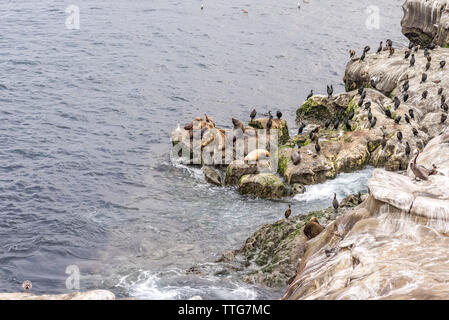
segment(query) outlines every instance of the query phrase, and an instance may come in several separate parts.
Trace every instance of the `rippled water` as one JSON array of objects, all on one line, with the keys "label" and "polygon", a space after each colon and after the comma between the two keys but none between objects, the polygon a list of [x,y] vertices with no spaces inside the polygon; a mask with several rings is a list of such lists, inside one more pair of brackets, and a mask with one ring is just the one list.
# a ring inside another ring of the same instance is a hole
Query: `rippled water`
[{"label": "rippled water", "polygon": [[[365,27],[366,9],[373,1],[351,0],[346,1],[312,0],[298,11],[297,1],[204,1],[205,8],[202,12],[198,1],[121,1],[117,0],[79,1],[81,30],[67,30],[65,26],[67,1],[45,0],[9,0],[0,4],[0,291],[18,291],[24,279],[32,280],[35,293],[65,292],[66,266],[76,264],[81,270],[81,290],[106,287],[121,296],[136,296],[142,298],[184,298],[195,295],[211,298],[278,298],[279,292],[248,286],[231,277],[188,278],[181,272],[193,264],[214,261],[223,251],[239,247],[250,234],[263,224],[281,218],[289,200],[293,202],[293,212],[298,213],[330,204],[328,193],[337,190],[340,197],[365,187],[367,177],[328,182],[325,193],[310,191],[302,197],[280,201],[259,200],[239,195],[235,189],[212,187],[206,184],[198,170],[170,164],[169,159],[169,130],[206,112],[222,127],[229,127],[231,116],[245,120],[253,107],[261,112],[281,109],[293,133],[296,108],[312,88],[317,93],[324,93],[326,84],[334,83],[335,91],[344,91],[342,80],[349,48],[360,49],[369,44],[374,51],[379,41],[388,38],[401,45],[408,43],[400,33],[401,1],[376,1],[380,11],[380,30],[369,30]],[[338,182],[351,183],[351,188],[341,188]]]}]

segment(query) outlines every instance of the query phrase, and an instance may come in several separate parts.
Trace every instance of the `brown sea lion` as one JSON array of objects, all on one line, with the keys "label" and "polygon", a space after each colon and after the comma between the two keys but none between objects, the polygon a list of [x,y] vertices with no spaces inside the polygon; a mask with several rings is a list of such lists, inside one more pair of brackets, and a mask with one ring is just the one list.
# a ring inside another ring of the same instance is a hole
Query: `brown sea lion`
[{"label": "brown sea lion", "polygon": [[318,219],[314,217],[309,220],[304,228],[304,234],[308,237],[306,238],[311,239],[315,237],[323,231],[325,229],[319,223]]}]

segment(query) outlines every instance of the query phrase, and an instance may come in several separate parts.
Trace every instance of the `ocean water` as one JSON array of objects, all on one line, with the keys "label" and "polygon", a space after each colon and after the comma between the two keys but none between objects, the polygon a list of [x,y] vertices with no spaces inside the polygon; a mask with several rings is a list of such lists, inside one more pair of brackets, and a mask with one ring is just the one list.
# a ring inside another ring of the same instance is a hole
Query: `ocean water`
[{"label": "ocean water", "polygon": [[[321,186],[311,186],[304,195],[277,201],[262,200],[240,195],[235,189],[214,187],[207,184],[199,170],[171,163],[169,159],[169,131],[206,113],[221,127],[230,128],[232,117],[246,120],[254,107],[261,113],[281,109],[293,134],[296,130],[295,111],[310,91],[325,93],[326,84],[333,84],[336,92],[344,90],[343,77],[349,49],[360,51],[367,44],[375,51],[379,41],[391,38],[397,47],[409,43],[400,33],[401,1],[376,0],[374,10],[379,10],[379,29],[366,28],[367,8],[374,4],[370,0],[313,0],[297,9],[297,1],[244,1],[96,0],[63,1],[4,0],[0,7],[0,292],[20,291],[23,280],[32,280],[34,293],[57,293],[70,292],[66,285],[68,266],[77,265],[80,271],[80,290],[102,288],[111,290],[121,297],[132,296],[147,299],[176,299],[199,295],[205,298],[230,299],[280,298],[280,291],[243,284],[233,275],[200,277],[186,276],[183,272],[192,265],[213,262],[225,251],[240,247],[249,236],[262,225],[282,217],[288,203],[292,203],[293,215],[331,205],[333,191],[340,197],[365,189],[371,168],[353,175],[344,175]],[[73,30],[66,27],[68,5],[79,6],[80,28]]]}]

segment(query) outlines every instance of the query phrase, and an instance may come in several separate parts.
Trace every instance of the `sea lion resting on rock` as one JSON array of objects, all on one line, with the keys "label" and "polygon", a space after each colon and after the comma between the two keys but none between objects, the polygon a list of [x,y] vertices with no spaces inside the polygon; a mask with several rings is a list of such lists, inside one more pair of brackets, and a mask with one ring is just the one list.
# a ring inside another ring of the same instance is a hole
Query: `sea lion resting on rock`
[{"label": "sea lion resting on rock", "polygon": [[322,227],[317,219],[318,218],[312,217],[307,223],[304,228],[304,233],[307,237],[309,240],[315,237],[319,234],[324,230],[324,227]]},{"label": "sea lion resting on rock", "polygon": [[270,152],[266,150],[262,149],[256,149],[249,153],[244,159],[245,162],[253,161],[257,161],[261,159],[265,159],[270,157]]}]

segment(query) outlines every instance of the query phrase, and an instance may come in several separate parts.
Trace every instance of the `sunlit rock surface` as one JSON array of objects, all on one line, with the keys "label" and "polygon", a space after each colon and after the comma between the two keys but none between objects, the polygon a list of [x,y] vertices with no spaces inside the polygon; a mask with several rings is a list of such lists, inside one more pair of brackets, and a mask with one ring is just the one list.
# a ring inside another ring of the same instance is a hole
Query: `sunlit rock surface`
[{"label": "sunlit rock surface", "polygon": [[32,293],[27,293],[23,292],[19,293],[0,293],[0,300],[115,300],[115,296],[112,292],[105,290],[92,290],[94,291],[80,292],[75,292],[67,294],[53,295],[35,295]]},{"label": "sunlit rock surface", "polygon": [[410,170],[402,174],[389,172],[382,169],[376,169],[369,183],[370,196],[359,207],[332,222],[319,236],[309,241],[307,248],[299,264],[297,274],[284,295],[283,299],[449,299],[449,236],[449,150],[449,143],[442,142],[442,136],[438,136],[430,141],[417,160],[418,165],[429,166],[435,164],[439,173],[429,177],[429,181],[416,181]]},{"label": "sunlit rock surface", "polygon": [[402,33],[411,40],[422,45],[427,45],[432,42],[432,41],[441,46],[448,44],[449,28],[449,8],[446,0],[408,0],[403,4],[404,16],[401,22],[402,29]]}]

